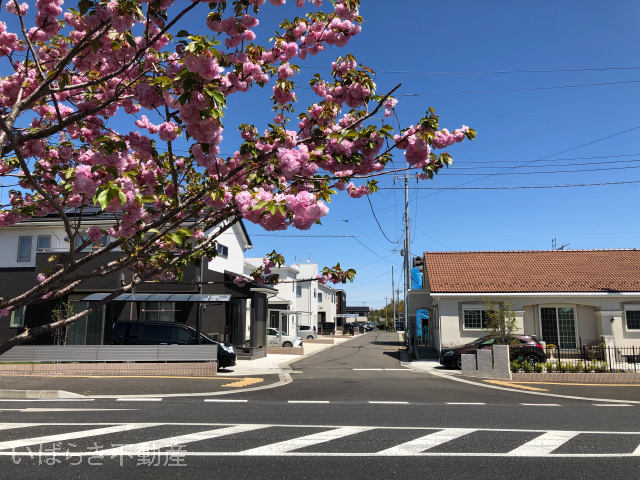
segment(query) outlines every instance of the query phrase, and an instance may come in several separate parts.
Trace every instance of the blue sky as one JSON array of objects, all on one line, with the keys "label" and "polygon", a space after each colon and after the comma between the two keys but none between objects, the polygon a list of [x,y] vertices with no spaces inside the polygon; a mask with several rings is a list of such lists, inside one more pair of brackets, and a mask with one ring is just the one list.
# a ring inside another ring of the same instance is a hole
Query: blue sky
[{"label": "blue sky", "polygon": [[[304,70],[294,79],[302,84],[316,71],[328,76],[330,64],[337,56],[351,53],[375,71],[379,94],[401,83],[397,113],[402,128],[416,122],[431,105],[441,117],[441,126],[453,129],[465,123],[478,131],[478,140],[456,145],[447,150],[454,156],[454,165],[431,181],[410,184],[411,253],[419,255],[424,251],[550,249],[552,237],[574,249],[637,247],[640,234],[637,203],[640,183],[585,187],[524,189],[499,187],[565,185],[640,181],[640,58],[639,3],[635,0],[610,2],[582,1],[474,1],[440,2],[421,0],[363,0],[361,12],[365,19],[364,30],[343,49],[332,48],[299,64]],[[366,197],[355,200],[342,195],[332,201],[328,217],[308,231],[267,232],[247,222],[255,249],[248,254],[259,256],[276,248],[291,262],[310,260],[323,266],[338,263],[359,271],[354,283],[345,286],[348,304],[380,307],[391,294],[391,268],[394,264],[396,287],[401,284],[401,264],[403,191],[393,188],[370,196],[387,241],[376,224]],[[267,88],[229,98],[222,154],[232,154],[240,142],[235,127],[240,123],[254,123],[261,131],[272,118]],[[265,5],[257,41],[266,42],[280,19],[302,13],[289,3],[283,9]],[[177,27],[205,34],[206,3]],[[317,99],[307,86],[298,91],[300,109]],[[382,187],[401,187],[401,181],[389,176],[380,179]],[[415,187],[430,188],[458,187],[452,190],[420,190]],[[405,165],[400,151],[393,164]],[[466,190],[461,188],[492,188],[491,190]],[[3,11],[0,18],[6,21],[9,14]]]},{"label": "blue sky", "polygon": [[[501,187],[598,183],[640,180],[640,128],[618,135],[614,134],[640,126],[639,106],[640,70],[640,33],[637,28],[640,4],[633,1],[604,2],[585,1],[545,2],[475,1],[439,2],[400,0],[390,9],[386,0],[364,0],[361,12],[366,21],[362,32],[344,49],[378,72],[376,78],[380,92],[402,82],[398,115],[403,128],[419,119],[429,105],[441,115],[441,126],[453,129],[464,123],[478,130],[478,140],[450,147],[455,165],[428,182],[411,182],[411,187]],[[491,190],[410,190],[411,251],[418,256],[424,251],[550,249],[552,238],[575,249],[638,247],[638,195],[640,183],[622,185],[562,188]],[[374,221],[367,199],[336,198],[322,226],[315,226],[309,231],[265,232],[249,224],[256,254],[278,248],[290,262],[309,259],[322,265],[342,264],[359,270],[354,284],[346,286],[348,303],[380,307],[391,294],[391,265],[395,266],[396,287],[401,281],[401,263],[403,191],[386,189],[370,197],[384,233],[398,244],[386,241]],[[343,51],[332,49],[303,63],[327,72],[326,65]],[[380,185],[394,186],[393,178],[385,178]],[[522,73],[427,73],[432,72],[499,72]],[[245,114],[253,116],[256,108],[246,107]],[[282,13],[286,10],[269,9],[269,13]],[[403,165],[401,154],[394,161]]]}]

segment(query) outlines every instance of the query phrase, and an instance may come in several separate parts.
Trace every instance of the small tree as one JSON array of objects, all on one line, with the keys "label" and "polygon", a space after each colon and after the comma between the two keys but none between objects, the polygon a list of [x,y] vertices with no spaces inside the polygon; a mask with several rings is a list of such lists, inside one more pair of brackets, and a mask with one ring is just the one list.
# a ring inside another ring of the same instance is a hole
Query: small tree
[{"label": "small tree", "polygon": [[484,310],[486,317],[486,324],[485,329],[492,338],[494,338],[497,344],[508,344],[513,342],[513,335],[517,328],[515,314],[509,302],[497,303],[489,301],[484,304]]}]

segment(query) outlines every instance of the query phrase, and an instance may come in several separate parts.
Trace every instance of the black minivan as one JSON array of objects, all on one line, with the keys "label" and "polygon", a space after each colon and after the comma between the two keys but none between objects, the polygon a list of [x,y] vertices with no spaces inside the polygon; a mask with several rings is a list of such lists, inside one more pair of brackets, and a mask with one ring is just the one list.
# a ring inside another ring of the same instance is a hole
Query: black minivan
[{"label": "black minivan", "polygon": [[[142,322],[122,321],[113,323],[111,338],[111,343],[118,345],[191,345],[198,343],[196,330],[189,326],[174,322]],[[200,333],[200,344],[214,344],[218,346],[217,354],[218,368],[224,368],[236,365],[236,353],[234,347],[227,343],[218,342]]]}]

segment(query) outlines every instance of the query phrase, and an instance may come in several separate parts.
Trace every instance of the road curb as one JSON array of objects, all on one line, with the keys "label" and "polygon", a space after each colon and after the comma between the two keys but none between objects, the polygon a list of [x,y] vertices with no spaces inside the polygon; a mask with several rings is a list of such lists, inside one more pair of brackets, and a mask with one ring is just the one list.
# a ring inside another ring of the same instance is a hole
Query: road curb
[{"label": "road curb", "polygon": [[0,390],[0,399],[68,399],[87,398],[86,396],[72,392],[60,390]]}]

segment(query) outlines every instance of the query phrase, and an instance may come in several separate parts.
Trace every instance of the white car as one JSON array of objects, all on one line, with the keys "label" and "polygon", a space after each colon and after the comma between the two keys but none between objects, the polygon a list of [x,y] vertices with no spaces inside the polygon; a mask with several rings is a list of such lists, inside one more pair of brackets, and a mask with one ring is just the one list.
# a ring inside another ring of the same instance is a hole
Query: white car
[{"label": "white car", "polygon": [[297,347],[302,346],[302,338],[295,336],[289,335],[274,328],[267,328],[267,345],[287,347]]},{"label": "white car", "polygon": [[297,328],[297,335],[302,338],[308,340],[317,338],[317,331],[315,326],[303,325],[299,325]]}]

